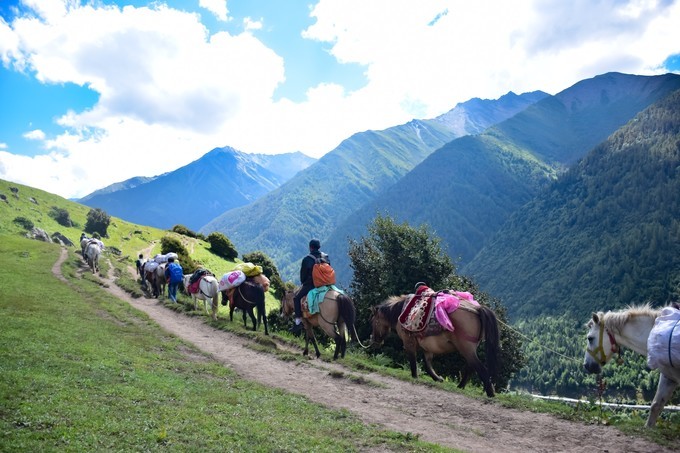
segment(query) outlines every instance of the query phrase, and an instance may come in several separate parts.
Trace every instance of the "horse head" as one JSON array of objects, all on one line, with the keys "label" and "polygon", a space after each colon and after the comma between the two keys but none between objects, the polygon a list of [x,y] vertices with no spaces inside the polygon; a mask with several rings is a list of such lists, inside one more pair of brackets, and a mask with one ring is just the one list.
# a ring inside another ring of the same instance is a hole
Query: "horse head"
[{"label": "horse head", "polygon": [[391,328],[391,322],[388,320],[380,306],[376,307],[371,307],[371,314],[370,323],[372,327],[371,342],[371,347],[381,347]]},{"label": "horse head", "polygon": [[595,374],[599,374],[602,368],[611,358],[614,353],[619,350],[613,335],[607,328],[604,321],[604,314],[600,312],[598,313],[593,313],[592,317],[585,326],[588,330],[587,337],[587,344],[584,361],[584,366],[589,373]]},{"label": "horse head", "polygon": [[294,298],[296,291],[290,289],[286,289],[283,297],[281,300],[281,310],[280,312],[283,317],[286,318],[290,317],[294,311]]}]

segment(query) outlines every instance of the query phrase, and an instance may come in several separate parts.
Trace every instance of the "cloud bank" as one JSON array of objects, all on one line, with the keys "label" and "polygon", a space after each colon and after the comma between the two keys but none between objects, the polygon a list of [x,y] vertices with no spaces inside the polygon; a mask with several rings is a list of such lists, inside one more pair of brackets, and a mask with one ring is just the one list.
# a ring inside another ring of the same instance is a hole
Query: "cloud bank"
[{"label": "cloud bank", "polygon": [[319,158],[354,133],[370,129],[382,129],[418,118],[432,118],[473,97],[496,98],[510,91],[518,93],[540,89],[553,94],[585,78],[611,71],[640,74],[666,73],[661,63],[680,50],[680,7],[673,1],[536,0],[532,2],[461,2],[450,0],[319,0],[308,11],[314,23],[300,34],[324,47],[339,63],[358,64],[365,68],[365,85],[352,91],[335,82],[309,86],[302,102],[274,98],[274,92],[286,79],[286,62],[257,36],[268,28],[266,19],[243,18],[241,32],[210,31],[205,24],[208,15],[219,22],[233,21],[225,0],[201,0],[197,12],[180,11],[157,1],[145,7],[79,4],[68,0],[23,0],[23,12],[9,21],[0,20],[0,58],[6,71],[23,71],[45,84],[74,83],[94,90],[100,97],[92,109],[65,112],[55,120],[62,130],[53,136],[36,129],[19,132],[42,143],[44,154],[29,157],[17,150],[0,146],[0,177],[69,197],[79,197],[108,184],[139,175],[151,176],[186,165],[213,148],[228,145],[246,152],[273,153],[300,151]]}]

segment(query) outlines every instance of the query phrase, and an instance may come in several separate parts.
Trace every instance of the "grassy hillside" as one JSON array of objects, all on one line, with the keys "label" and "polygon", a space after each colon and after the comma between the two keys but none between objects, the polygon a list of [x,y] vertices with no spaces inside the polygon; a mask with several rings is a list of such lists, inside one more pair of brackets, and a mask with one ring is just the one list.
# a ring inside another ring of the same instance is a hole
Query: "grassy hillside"
[{"label": "grassy hillside", "polygon": [[[0,180],[0,231],[0,235],[18,236],[26,234],[25,228],[14,220],[18,218],[24,218],[31,221],[36,227],[44,230],[51,236],[57,231],[76,244],[75,249],[79,249],[79,239],[91,208],[65,199],[59,196],[37,189],[3,180]],[[115,266],[125,273],[128,267],[134,268],[134,263],[139,253],[144,253],[146,258],[152,257],[161,251],[161,239],[165,236],[172,236],[181,240],[193,259],[200,265],[212,271],[215,275],[220,276],[234,268],[235,262],[226,260],[210,252],[210,244],[204,241],[148,226],[140,226],[112,216],[107,238],[102,238],[107,249],[103,256],[110,258]],[[68,211],[70,218],[76,225],[70,227],[65,227],[56,222],[49,214],[53,207]],[[270,292],[267,296],[267,310],[277,308],[280,304]]]},{"label": "grassy hillside", "polygon": [[[366,424],[346,412],[331,411],[302,398],[240,379],[231,370],[187,344],[163,331],[145,315],[104,291],[91,280],[72,278],[67,285],[56,279],[50,270],[59,255],[58,246],[2,233],[0,241],[0,323],[0,451],[251,451],[256,452],[312,450],[317,451],[359,451],[369,448],[416,451],[439,451],[438,447]],[[75,274],[80,259],[72,253],[64,266],[64,275]],[[316,429],[308,429],[311,419]]]},{"label": "grassy hillside", "polygon": [[642,112],[598,147],[542,194],[517,213],[467,268],[484,290],[502,298],[513,317],[571,314],[584,320],[593,309],[614,309],[643,302],[659,305],[680,300],[680,90]]}]

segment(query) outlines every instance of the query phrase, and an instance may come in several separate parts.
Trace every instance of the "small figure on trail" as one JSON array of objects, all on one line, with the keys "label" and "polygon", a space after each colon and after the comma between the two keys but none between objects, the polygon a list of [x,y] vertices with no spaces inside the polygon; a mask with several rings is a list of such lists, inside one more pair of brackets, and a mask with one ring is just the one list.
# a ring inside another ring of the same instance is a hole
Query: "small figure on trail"
[{"label": "small figure on trail", "polygon": [[294,305],[295,323],[290,330],[294,335],[299,335],[302,330],[302,315],[301,300],[315,287],[313,279],[313,268],[318,259],[323,259],[325,262],[330,263],[328,255],[320,251],[320,242],[317,238],[309,241],[309,254],[304,257],[301,262],[300,275],[301,286],[294,298]]},{"label": "small figure on trail", "polygon": [[165,276],[168,282],[168,293],[169,297],[173,302],[177,303],[177,288],[179,284],[183,278],[183,269],[179,263],[175,262],[175,258],[171,256],[168,260],[167,266],[165,270]]},{"label": "small figure on trail", "polygon": [[143,258],[143,254],[140,253],[135,263],[136,265],[137,275],[141,277],[141,281],[143,285],[145,282],[145,274],[143,270],[145,259]]}]

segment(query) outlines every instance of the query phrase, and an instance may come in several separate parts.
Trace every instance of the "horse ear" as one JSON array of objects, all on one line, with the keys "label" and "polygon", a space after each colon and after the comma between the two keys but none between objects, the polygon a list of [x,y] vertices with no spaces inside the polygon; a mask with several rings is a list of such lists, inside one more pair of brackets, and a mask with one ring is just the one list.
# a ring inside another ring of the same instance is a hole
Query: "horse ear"
[{"label": "horse ear", "polygon": [[598,315],[597,313],[593,312],[592,317],[592,319],[595,324],[599,324],[599,320]]}]

